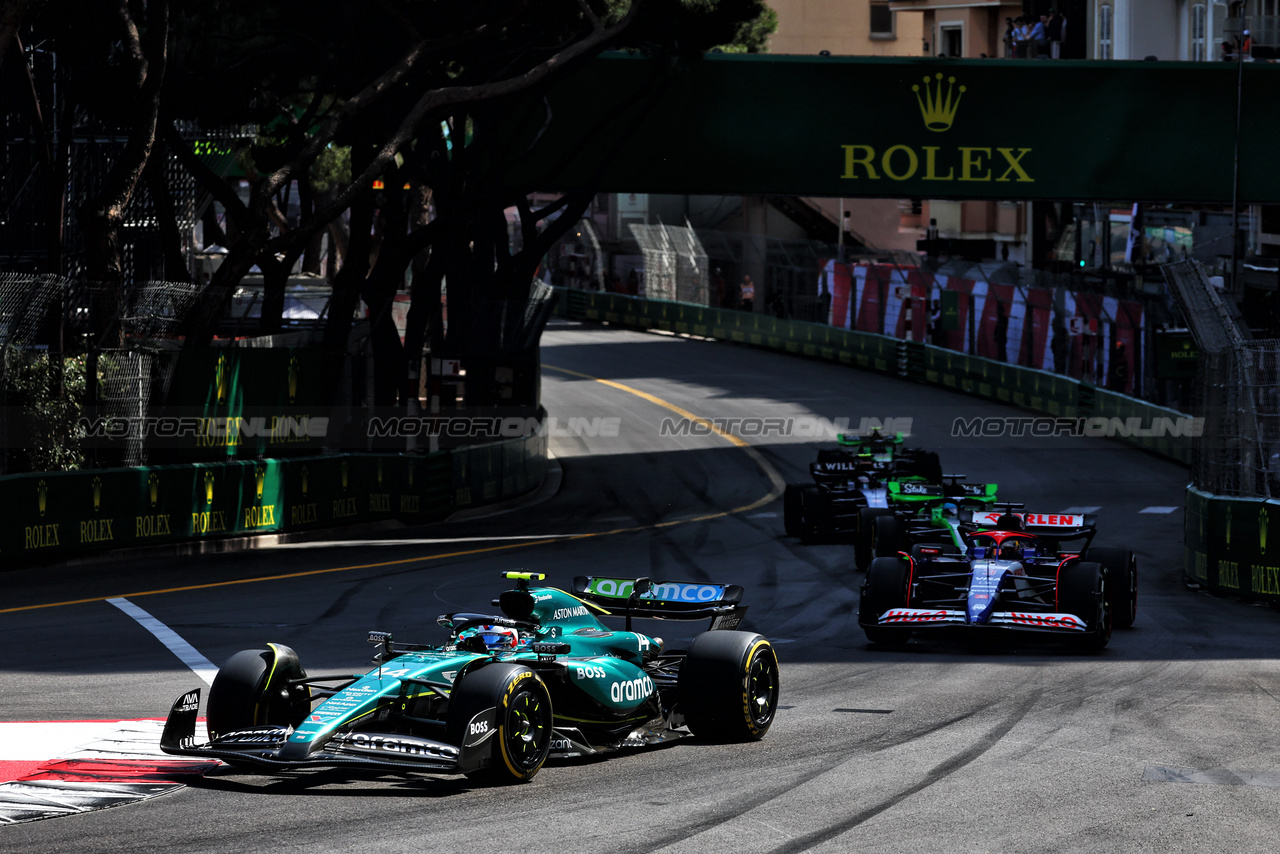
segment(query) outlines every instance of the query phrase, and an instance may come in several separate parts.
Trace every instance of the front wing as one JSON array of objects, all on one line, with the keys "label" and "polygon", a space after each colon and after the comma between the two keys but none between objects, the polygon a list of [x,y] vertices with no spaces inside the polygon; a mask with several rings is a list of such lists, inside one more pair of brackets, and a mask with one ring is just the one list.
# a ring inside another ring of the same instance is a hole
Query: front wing
[{"label": "front wing", "polygon": [[279,770],[318,767],[354,767],[376,769],[393,769],[458,773],[473,769],[465,767],[464,750],[481,743],[459,747],[428,739],[400,734],[363,732],[335,734],[317,750],[311,742],[289,742],[292,728],[279,726],[258,726],[229,733],[205,744],[197,744],[195,737],[200,690],[196,689],[178,698],[170,712],[161,737],[161,749],[168,754],[221,759],[234,764]]},{"label": "front wing", "polygon": [[876,625],[909,627],[916,629],[950,626],[962,626],[968,628],[992,627],[1056,633],[1084,633],[1088,631],[1087,624],[1076,615],[1065,613],[1031,612],[1013,610],[993,612],[986,622],[978,624],[970,623],[963,610],[954,609],[893,608],[877,617]]}]

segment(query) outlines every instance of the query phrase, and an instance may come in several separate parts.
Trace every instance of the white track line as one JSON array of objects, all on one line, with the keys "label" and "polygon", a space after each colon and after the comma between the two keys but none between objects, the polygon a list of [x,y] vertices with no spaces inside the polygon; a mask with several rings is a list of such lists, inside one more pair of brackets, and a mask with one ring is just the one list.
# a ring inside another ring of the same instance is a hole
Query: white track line
[{"label": "white track line", "polygon": [[114,598],[106,600],[134,619],[151,633],[207,684],[211,686],[218,668],[175,632],[143,609],[123,598]]}]

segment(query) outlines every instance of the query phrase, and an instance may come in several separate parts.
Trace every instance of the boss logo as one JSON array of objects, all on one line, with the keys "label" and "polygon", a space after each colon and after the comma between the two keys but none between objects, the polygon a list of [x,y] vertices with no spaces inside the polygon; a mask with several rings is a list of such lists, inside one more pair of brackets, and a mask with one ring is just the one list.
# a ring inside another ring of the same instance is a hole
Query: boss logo
[{"label": "boss logo", "polygon": [[575,678],[580,680],[595,679],[602,679],[607,678],[607,674],[603,668],[594,666],[583,666],[575,665],[573,668]]},{"label": "boss logo", "polygon": [[475,721],[470,724],[470,735],[477,735],[486,733],[490,730],[490,725],[488,721]]}]

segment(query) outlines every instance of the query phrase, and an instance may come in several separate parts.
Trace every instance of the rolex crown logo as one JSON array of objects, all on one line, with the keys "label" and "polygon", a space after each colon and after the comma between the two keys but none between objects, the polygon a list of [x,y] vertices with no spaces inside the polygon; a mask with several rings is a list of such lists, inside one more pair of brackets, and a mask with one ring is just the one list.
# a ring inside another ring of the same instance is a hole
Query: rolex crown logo
[{"label": "rolex crown logo", "polygon": [[260,466],[256,468],[255,475],[256,496],[257,502],[261,504],[265,478],[265,467]]},{"label": "rolex crown logo", "polygon": [[205,498],[206,504],[212,504],[214,487],[214,474],[211,472],[206,472],[204,478]]},{"label": "rolex crown logo", "polygon": [[93,506],[94,512],[98,512],[100,510],[101,500],[101,492],[102,482],[100,477],[96,476],[92,480],[93,500]]},{"label": "rolex crown logo", "polygon": [[38,481],[37,487],[38,507],[39,514],[42,518],[45,515],[47,507],[47,494],[48,490],[46,481],[42,479]]},{"label": "rolex crown logo", "polygon": [[954,77],[947,77],[944,90],[943,75],[940,71],[931,81],[929,75],[923,78],[923,88],[918,84],[911,86],[916,95],[927,130],[935,132],[943,132],[950,128],[954,120],[962,94],[967,90],[963,84],[957,87]]},{"label": "rolex crown logo", "polygon": [[154,508],[158,501],[158,491],[159,479],[157,474],[153,473],[149,475],[148,484],[151,508]]}]

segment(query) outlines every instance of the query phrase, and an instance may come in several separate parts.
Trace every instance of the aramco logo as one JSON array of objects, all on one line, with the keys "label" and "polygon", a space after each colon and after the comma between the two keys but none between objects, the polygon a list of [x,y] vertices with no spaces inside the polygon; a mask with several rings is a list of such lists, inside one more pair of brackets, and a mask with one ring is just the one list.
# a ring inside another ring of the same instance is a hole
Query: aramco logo
[{"label": "aramco logo", "polygon": [[967,90],[963,84],[957,87],[955,77],[946,77],[945,90],[943,80],[944,74],[939,72],[932,79],[926,75],[923,79],[923,94],[921,84],[913,84],[912,89],[915,94],[927,129],[934,132],[943,132],[949,130],[954,120],[962,94]]}]

